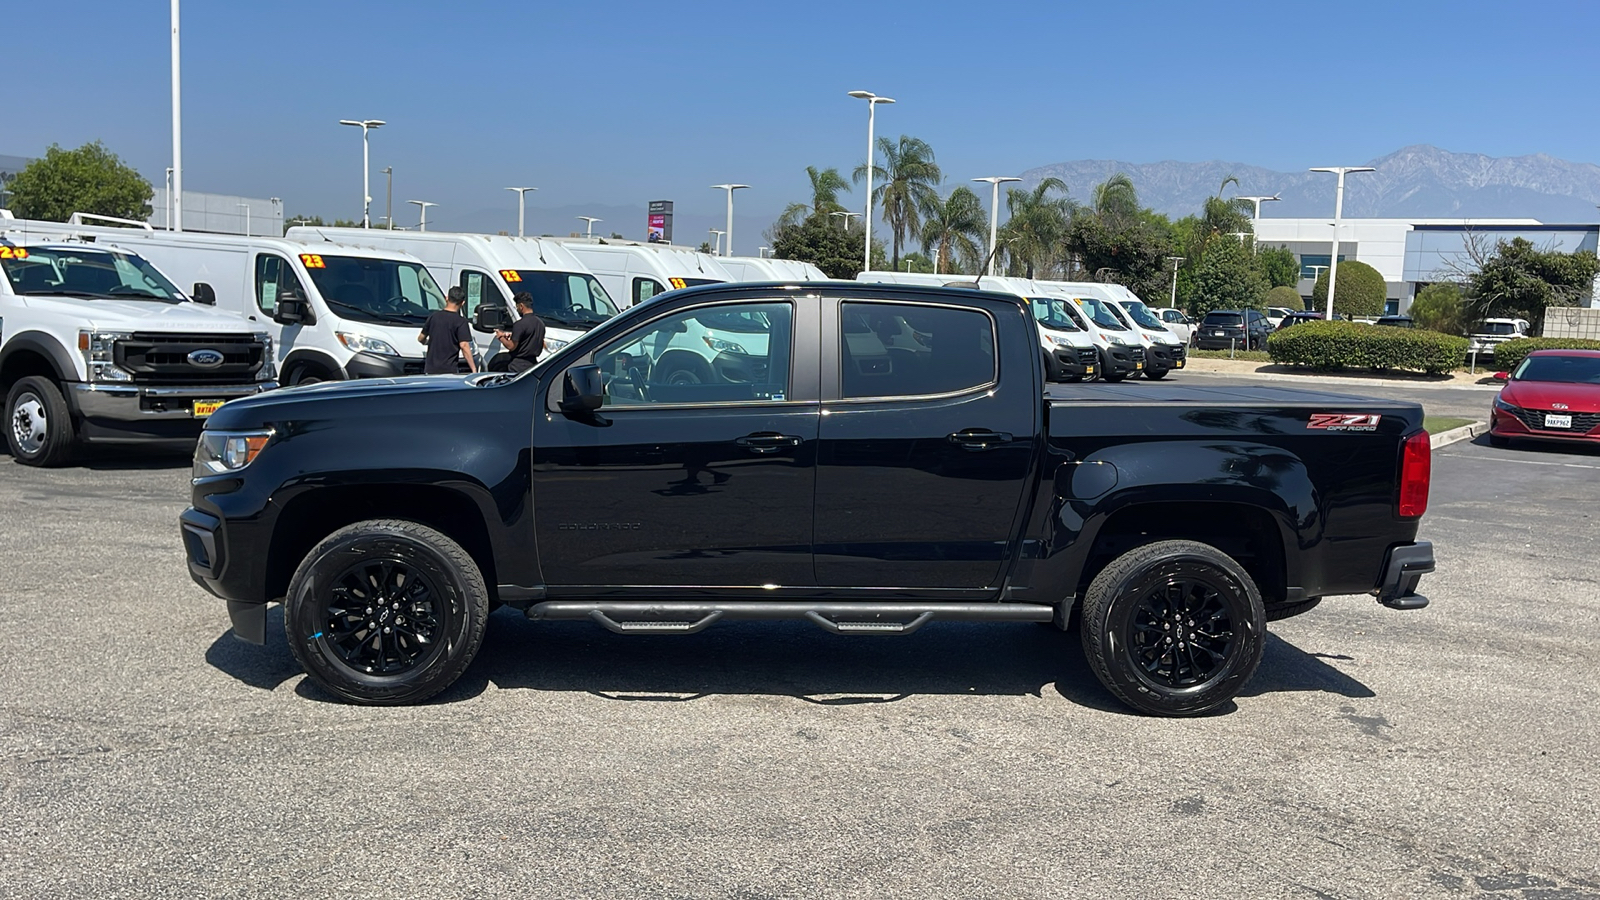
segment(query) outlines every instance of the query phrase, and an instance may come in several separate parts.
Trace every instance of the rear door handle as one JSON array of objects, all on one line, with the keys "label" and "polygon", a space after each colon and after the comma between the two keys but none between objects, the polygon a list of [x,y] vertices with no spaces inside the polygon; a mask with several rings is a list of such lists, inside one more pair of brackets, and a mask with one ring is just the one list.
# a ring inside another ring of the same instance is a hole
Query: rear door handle
[{"label": "rear door handle", "polygon": [[785,435],[776,433],[754,433],[735,440],[737,445],[753,453],[760,454],[772,454],[786,448],[798,447],[801,443],[802,439],[798,436]]},{"label": "rear door handle", "polygon": [[980,429],[966,429],[948,435],[947,440],[969,451],[975,452],[987,450],[999,445],[1011,442],[1013,438],[1013,434]]}]

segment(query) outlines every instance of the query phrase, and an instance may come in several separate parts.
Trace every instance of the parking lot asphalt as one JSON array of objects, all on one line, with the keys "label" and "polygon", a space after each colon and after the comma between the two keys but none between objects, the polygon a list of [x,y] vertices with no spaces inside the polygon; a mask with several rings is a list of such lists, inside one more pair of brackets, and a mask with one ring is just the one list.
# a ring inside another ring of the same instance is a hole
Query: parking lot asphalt
[{"label": "parking lot asphalt", "polygon": [[802,624],[735,623],[689,637],[622,637],[582,623],[533,625],[507,609],[494,614],[484,650],[461,683],[428,706],[380,710],[336,704],[304,682],[278,630],[262,648],[233,640],[222,605],[189,582],[174,520],[187,499],[187,460],[147,455],[43,472],[0,460],[0,896],[30,897],[1247,897],[1600,897],[1600,780],[1596,776],[1600,585],[1600,451],[1496,450],[1475,442],[1439,450],[1424,537],[1436,542],[1440,571],[1422,582],[1432,606],[1403,614],[1351,596],[1273,626],[1263,666],[1233,706],[1195,721],[1140,718],[1119,707],[1091,676],[1073,635],[1037,626],[935,624],[904,638],[837,638]]}]

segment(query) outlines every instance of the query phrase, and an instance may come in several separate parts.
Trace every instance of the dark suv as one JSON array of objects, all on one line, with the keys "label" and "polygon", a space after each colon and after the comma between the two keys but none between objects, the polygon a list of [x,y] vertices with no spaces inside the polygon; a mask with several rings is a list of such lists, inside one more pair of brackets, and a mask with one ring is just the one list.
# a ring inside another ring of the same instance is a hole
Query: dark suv
[{"label": "dark suv", "polygon": [[1263,313],[1255,310],[1218,310],[1207,313],[1195,330],[1195,339],[1198,349],[1207,350],[1235,348],[1249,350],[1264,348],[1272,327]]}]

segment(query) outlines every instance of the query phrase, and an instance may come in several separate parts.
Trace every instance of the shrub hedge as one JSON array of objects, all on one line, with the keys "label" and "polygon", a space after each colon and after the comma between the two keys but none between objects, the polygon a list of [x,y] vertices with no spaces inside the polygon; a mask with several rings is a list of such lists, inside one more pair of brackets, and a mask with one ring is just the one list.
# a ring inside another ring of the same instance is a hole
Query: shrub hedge
[{"label": "shrub hedge", "polygon": [[1411,370],[1434,374],[1448,372],[1463,364],[1468,344],[1468,339],[1417,329],[1390,328],[1343,321],[1314,321],[1295,325],[1274,333],[1267,342],[1268,353],[1275,363],[1323,369],[1362,368],[1378,370]]},{"label": "shrub hedge", "polygon": [[1588,339],[1572,338],[1522,338],[1508,341],[1495,345],[1492,366],[1498,370],[1509,371],[1517,365],[1532,351],[1546,349],[1573,349],[1600,350],[1600,341]]}]

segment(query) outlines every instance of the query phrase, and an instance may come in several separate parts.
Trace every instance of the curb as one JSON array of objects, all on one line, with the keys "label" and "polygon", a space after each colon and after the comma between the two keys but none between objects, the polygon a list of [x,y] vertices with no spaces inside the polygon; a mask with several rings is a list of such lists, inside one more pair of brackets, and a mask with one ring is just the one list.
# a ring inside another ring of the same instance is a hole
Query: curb
[{"label": "curb", "polygon": [[1438,449],[1461,441],[1473,439],[1489,431],[1489,425],[1484,422],[1474,422],[1468,425],[1452,429],[1430,436],[1430,443],[1431,449]]},{"label": "curb", "polygon": [[1335,384],[1359,386],[1365,385],[1372,386],[1413,388],[1427,390],[1469,390],[1489,392],[1499,392],[1501,385],[1453,384],[1429,383],[1395,379],[1361,378],[1309,374],[1305,375],[1294,375],[1279,373],[1198,371],[1185,368],[1186,375],[1194,375],[1245,378],[1305,384],[1312,386],[1319,384]]}]

